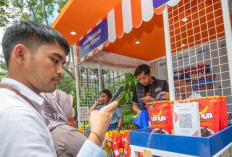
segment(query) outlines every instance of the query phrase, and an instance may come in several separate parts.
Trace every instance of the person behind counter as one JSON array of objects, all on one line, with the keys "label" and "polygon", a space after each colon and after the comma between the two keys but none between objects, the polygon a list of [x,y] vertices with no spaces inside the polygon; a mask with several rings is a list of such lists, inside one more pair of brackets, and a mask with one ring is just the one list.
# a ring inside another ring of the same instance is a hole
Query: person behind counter
[{"label": "person behind counter", "polygon": [[[190,75],[186,73],[183,73],[179,76],[174,76],[174,84],[176,93],[175,96],[175,100],[182,100],[196,98],[202,97],[201,95],[193,91],[192,88]],[[168,100],[170,99],[169,92],[161,91],[160,94],[157,95],[157,99],[159,99],[161,93],[163,100]]]},{"label": "person behind counter", "polygon": [[156,78],[152,76],[150,68],[147,64],[142,64],[137,67],[134,73],[134,76],[137,78],[138,82],[134,90],[132,99],[133,103],[133,109],[136,114],[139,114],[141,111],[138,102],[139,97],[143,103],[143,108],[145,105],[145,103],[150,102],[152,102],[158,100],[156,96],[160,93],[158,92],[164,91],[168,92],[169,90],[168,84],[167,81],[163,80],[156,79]]},{"label": "person behind counter", "polygon": [[176,100],[180,100],[196,98],[202,97],[201,95],[193,91],[191,83],[191,79],[189,75],[187,73],[183,73],[178,77],[179,76],[174,76],[174,83],[175,89],[177,93],[176,92],[175,98]]},{"label": "person behind counter", "polygon": [[[112,97],[112,94],[110,90],[104,89],[100,92],[100,96],[101,98],[97,100],[95,104],[90,108],[89,113],[89,114],[94,110],[99,110],[105,106],[108,105],[108,104]],[[108,131],[113,130],[118,130],[118,132],[121,128],[121,127],[123,120],[123,115],[120,107],[116,107],[115,111],[112,117],[112,120],[108,129]]]}]

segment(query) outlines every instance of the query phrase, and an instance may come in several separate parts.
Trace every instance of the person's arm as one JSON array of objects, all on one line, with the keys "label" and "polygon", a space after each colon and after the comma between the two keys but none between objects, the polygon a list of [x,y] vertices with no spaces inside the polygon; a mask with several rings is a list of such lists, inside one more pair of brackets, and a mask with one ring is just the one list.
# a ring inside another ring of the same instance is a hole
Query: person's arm
[{"label": "person's arm", "polygon": [[97,102],[89,109],[88,115],[89,114],[90,116],[90,113],[94,110],[95,110],[98,105]]},{"label": "person's arm", "polygon": [[123,120],[123,116],[121,117],[119,117],[118,120],[118,126],[117,130],[119,131],[121,128]]},{"label": "person's arm", "polygon": [[[169,92],[161,91],[163,92],[161,92],[157,95],[156,99],[159,100],[160,96],[161,93],[162,95],[162,99],[165,100],[170,100],[170,96]],[[181,98],[179,94],[175,94],[175,100],[181,100]]]},{"label": "person's arm", "polygon": [[133,111],[137,114],[139,114],[141,111],[139,107],[139,104],[137,102],[133,102]]},{"label": "person's arm", "polygon": [[116,106],[115,112],[118,119],[118,125],[117,130],[118,132],[121,128],[123,120],[123,116],[121,108],[117,107]]},{"label": "person's arm", "polygon": [[[116,106],[117,108],[118,103],[119,102],[115,101],[111,103],[102,108],[100,109],[102,110],[95,110],[90,113],[89,121],[90,127],[91,128],[90,135],[88,139],[97,144],[98,144],[100,147],[102,143],[101,143],[104,139],[105,138],[105,134],[108,128],[111,121],[112,116],[115,111]],[[97,137],[97,136],[93,133],[95,133],[99,136]],[[98,137],[100,138],[101,140],[98,139]],[[92,131],[94,132],[91,132]]]},{"label": "person's arm", "polygon": [[94,110],[96,110],[97,106],[102,103],[100,99],[98,99],[95,103],[90,109],[88,113],[90,116],[90,113]]},{"label": "person's arm", "polygon": [[159,93],[156,98],[156,100],[159,100],[160,96],[161,93],[162,95],[162,99],[165,100],[170,100],[169,92],[163,91],[159,92]]},{"label": "person's arm", "polygon": [[88,138],[82,147],[77,156],[78,157],[90,157],[88,156],[95,157],[106,157],[106,155],[102,149],[100,148],[105,137],[105,134],[109,126],[112,117],[116,107],[118,106],[118,102],[116,101],[115,101],[100,109],[102,110],[95,110],[90,113],[89,122],[91,130]]},{"label": "person's arm", "polygon": [[144,103],[152,102],[156,101],[156,99],[150,96],[146,96],[142,98],[141,97],[141,101]]}]

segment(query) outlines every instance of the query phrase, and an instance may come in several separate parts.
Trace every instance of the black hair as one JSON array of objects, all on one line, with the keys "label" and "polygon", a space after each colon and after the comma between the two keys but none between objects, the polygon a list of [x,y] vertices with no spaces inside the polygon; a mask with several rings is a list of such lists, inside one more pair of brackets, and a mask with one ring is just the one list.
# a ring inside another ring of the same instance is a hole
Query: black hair
[{"label": "black hair", "polygon": [[139,65],[136,69],[134,73],[135,78],[136,77],[143,72],[144,72],[145,75],[149,75],[150,71],[151,73],[150,67],[146,64],[143,64]]},{"label": "black hair", "polygon": [[112,95],[111,91],[107,89],[103,89],[100,93],[100,94],[103,93],[107,95],[109,101],[110,101],[113,95]]},{"label": "black hair", "polygon": [[5,60],[6,63],[9,68],[9,62],[12,50],[13,50],[14,46],[18,44],[22,44],[26,46],[31,52],[31,53],[35,52],[35,51],[39,46],[49,44],[54,44],[57,42],[65,51],[65,52],[67,56],[70,51],[69,45],[68,43],[64,37],[58,32],[49,26],[44,25],[38,22],[32,21],[25,21],[21,23],[14,25],[10,27],[6,30],[2,40],[2,47]]}]

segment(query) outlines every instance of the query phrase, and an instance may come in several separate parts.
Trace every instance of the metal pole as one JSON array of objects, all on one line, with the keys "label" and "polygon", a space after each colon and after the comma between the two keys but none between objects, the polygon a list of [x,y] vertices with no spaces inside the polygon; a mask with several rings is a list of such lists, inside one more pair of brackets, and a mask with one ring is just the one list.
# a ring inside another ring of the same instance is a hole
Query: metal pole
[{"label": "metal pole", "polygon": [[77,105],[78,121],[78,128],[82,127],[81,126],[81,121],[80,117],[81,119],[80,114],[81,114],[80,111],[80,101],[79,97],[80,99],[79,92],[79,86],[78,77],[78,73],[77,58],[77,53],[76,55],[77,51],[77,47],[75,44],[73,47],[74,64],[75,73],[76,89],[76,97]]},{"label": "metal pole", "polygon": [[99,63],[97,66],[98,70],[98,74],[99,86],[99,93],[102,89],[102,78],[101,67]]},{"label": "metal pole", "polygon": [[172,58],[171,49],[170,36],[169,32],[169,28],[168,13],[167,6],[163,13],[164,28],[165,38],[166,51],[167,63],[168,76],[169,88],[170,100],[175,100],[175,94],[173,74]]},{"label": "metal pole", "polygon": [[226,44],[228,57],[229,73],[230,77],[230,81],[231,93],[232,91],[232,62],[230,60],[232,57],[232,38],[231,27],[230,16],[228,2],[227,0],[221,0],[222,8],[223,17],[225,33]]}]

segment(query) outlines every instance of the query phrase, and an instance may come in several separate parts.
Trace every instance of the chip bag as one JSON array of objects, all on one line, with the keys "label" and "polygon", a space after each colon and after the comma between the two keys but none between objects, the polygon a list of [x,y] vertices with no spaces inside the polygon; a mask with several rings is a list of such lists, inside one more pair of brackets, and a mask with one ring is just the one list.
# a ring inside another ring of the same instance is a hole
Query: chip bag
[{"label": "chip bag", "polygon": [[172,101],[158,101],[160,102],[156,102],[148,103],[146,104],[149,114],[150,121],[151,125],[152,132],[155,133],[168,134],[172,134],[173,127],[172,116],[172,109],[171,107],[173,103]]},{"label": "chip bag", "polygon": [[200,98],[190,100],[192,101],[197,101],[199,105],[200,127],[201,125],[201,137],[207,137],[219,131],[221,127],[220,126],[220,98],[218,97],[204,97]]}]

